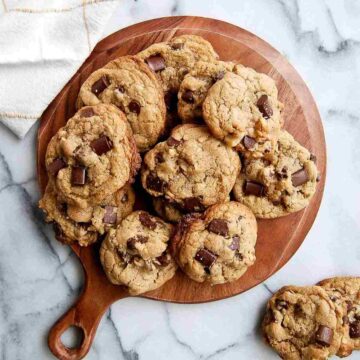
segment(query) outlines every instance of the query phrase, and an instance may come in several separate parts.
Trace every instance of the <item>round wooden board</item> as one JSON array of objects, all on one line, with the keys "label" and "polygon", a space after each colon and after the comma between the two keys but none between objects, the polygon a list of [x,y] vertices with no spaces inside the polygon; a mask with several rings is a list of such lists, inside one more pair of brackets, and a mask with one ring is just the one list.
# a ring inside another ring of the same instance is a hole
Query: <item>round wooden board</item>
[{"label": "round wooden board", "polygon": [[[305,210],[279,219],[258,221],[259,229],[256,250],[256,262],[241,279],[230,284],[211,286],[197,283],[187,278],[179,270],[174,278],[159,289],[142,296],[153,299],[182,303],[198,303],[222,299],[244,292],[262,282],[283,266],[299,248],[314,221],[319,208],[324,188],[326,169],[326,152],[324,134],[319,114],[314,101],[306,85],[296,71],[281,54],[264,41],[252,34],[238,27],[218,20],[196,17],[168,17],[140,23],[119,31],[101,41],[78,71],[44,112],[38,134],[38,175],[40,187],[43,192],[47,182],[44,159],[48,142],[55,133],[75,112],[75,103],[80,86],[92,72],[116,57],[128,54],[135,54],[153,43],[167,40],[180,34],[192,34],[199,35],[211,42],[222,60],[230,60],[237,61],[269,75],[275,80],[279,91],[279,97],[285,106],[283,114],[285,121],[285,128],[303,145],[316,155],[318,168],[321,176],[317,191],[310,204]],[[110,284],[105,277],[98,260],[98,245],[83,249],[73,244],[73,249],[79,257],[84,267],[85,277],[85,284],[83,292],[79,300],[55,325],[49,334],[49,345],[54,354],[61,359],[77,359],[83,357],[88,351],[102,315],[109,305],[118,299],[128,296],[125,290],[121,287]],[[83,329],[84,339],[80,349],[68,349],[61,344],[60,334],[71,325],[77,325]]]}]

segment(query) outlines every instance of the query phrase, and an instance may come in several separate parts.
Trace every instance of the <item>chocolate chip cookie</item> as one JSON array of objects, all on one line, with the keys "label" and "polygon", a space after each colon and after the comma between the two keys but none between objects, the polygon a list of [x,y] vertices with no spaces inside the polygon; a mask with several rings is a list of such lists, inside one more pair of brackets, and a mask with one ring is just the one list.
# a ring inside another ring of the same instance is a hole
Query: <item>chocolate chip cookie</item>
[{"label": "chocolate chip cookie", "polygon": [[81,87],[77,103],[78,107],[85,105],[95,105],[101,103],[114,104],[125,113],[127,119],[131,126],[138,149],[142,152],[146,151],[154,145],[162,134],[165,127],[165,115],[166,111],[163,92],[160,85],[153,72],[144,64],[142,60],[135,56],[123,56],[111,61],[107,65],[91,74]]},{"label": "chocolate chip cookie", "polygon": [[273,153],[269,153],[266,158],[252,159],[242,158],[242,170],[237,179],[233,191],[235,199],[247,205],[255,214],[259,218],[274,218],[286,215],[300,210],[307,206],[315,192],[318,174],[315,162],[317,158],[301,145],[286,131],[281,131],[276,147]]},{"label": "chocolate chip cookie", "polygon": [[109,280],[114,284],[127,286],[131,295],[136,295],[158,288],[174,276],[177,267],[175,262],[171,256],[168,249],[168,245],[172,230],[172,226],[144,211],[136,211],[127,216],[120,224],[116,230],[110,230],[100,249],[100,259],[105,272]]},{"label": "chocolate chip cookie", "polygon": [[203,115],[206,123],[215,137],[223,141],[230,146],[235,147],[239,150],[245,151],[253,157],[261,157],[266,152],[271,151],[274,143],[278,138],[283,122],[280,112],[282,106],[277,97],[277,90],[274,81],[266,75],[255,72],[255,70],[238,65],[236,65],[232,73],[226,73],[223,78],[215,83],[210,89],[203,103]]},{"label": "chocolate chip cookie", "polygon": [[246,271],[255,261],[255,246],[257,238],[257,225],[255,217],[247,207],[237,202],[227,202],[214,205],[207,209],[203,215],[198,214],[188,215],[183,218],[178,225],[177,229],[172,241],[172,252],[177,262],[183,271],[193,280],[199,282],[207,282],[213,285],[234,281],[241,277]]},{"label": "chocolate chip cookie", "polygon": [[336,354],[339,348],[342,336],[342,314],[341,309],[332,302],[325,290],[318,286],[308,287],[302,287],[288,286],[279,290],[269,301],[267,305],[266,314],[262,326],[265,339],[278,353],[282,359],[295,360],[324,360],[331,356]]},{"label": "chocolate chip cookie", "polygon": [[161,83],[165,96],[165,101],[167,109],[167,129],[169,130],[179,123],[177,116],[178,93],[181,82],[186,74],[193,68],[197,61],[202,61],[211,62],[217,59],[218,56],[209,42],[199,36],[191,35],[182,35],[165,42],[157,43],[152,45],[138,54],[156,75]]},{"label": "chocolate chip cookie", "polygon": [[327,279],[318,283],[328,294],[331,300],[337,305],[343,308],[344,312],[343,323],[344,333],[339,350],[338,350],[337,355],[341,357],[349,356],[352,352],[352,350],[360,350],[360,277],[336,277],[334,278]]},{"label": "chocolate chip cookie", "polygon": [[48,146],[45,161],[50,180],[54,182],[55,187],[68,204],[84,208],[96,205],[131,181],[140,165],[140,159],[132,133],[124,114],[113,105],[100,104],[95,106],[85,107],[78,111],[67,123],[51,140]]},{"label": "chocolate chip cookie", "polygon": [[206,126],[191,124],[186,124],[177,127],[173,130],[171,136],[164,142],[158,144],[146,154],[142,171],[142,184],[145,190],[155,197],[164,197],[170,201],[175,203],[186,212],[203,211],[209,206],[226,200],[234,184],[240,169],[240,161],[236,151],[222,143],[211,135]]},{"label": "chocolate chip cookie", "polygon": [[227,71],[232,71],[235,65],[234,63],[221,61],[208,62],[200,61],[195,64],[195,68],[191,70],[190,73],[186,75],[180,85],[178,96],[178,113],[183,123],[190,123],[194,122],[196,123],[203,122],[202,117],[202,104],[209,90],[214,83],[223,78]]},{"label": "chocolate chip cookie", "polygon": [[39,207],[46,213],[46,222],[54,222],[54,226],[57,239],[62,242],[70,244],[77,241],[81,246],[88,246],[97,240],[99,234],[101,235],[118,224],[122,218],[132,212],[133,207],[135,200],[135,194],[131,186],[127,186],[110,196],[97,206],[86,208],[81,208],[76,206],[68,205],[62,197],[57,194],[52,183],[49,183],[47,187],[44,195],[39,202]]}]

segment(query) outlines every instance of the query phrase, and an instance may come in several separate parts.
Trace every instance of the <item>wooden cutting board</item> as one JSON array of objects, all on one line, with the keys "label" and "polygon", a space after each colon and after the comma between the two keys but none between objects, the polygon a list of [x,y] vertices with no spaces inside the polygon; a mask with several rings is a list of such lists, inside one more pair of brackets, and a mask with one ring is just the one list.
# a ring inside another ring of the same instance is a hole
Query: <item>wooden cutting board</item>
[{"label": "wooden cutting board", "polygon": [[[44,159],[48,142],[56,132],[75,112],[75,103],[80,86],[92,72],[116,57],[128,54],[135,54],[153,43],[167,40],[181,34],[197,34],[211,42],[222,60],[234,60],[271,76],[276,82],[279,92],[279,98],[285,105],[284,113],[285,127],[298,141],[316,155],[321,178],[315,195],[307,208],[295,214],[273,220],[259,220],[259,229],[256,250],[256,262],[239,281],[223,285],[209,286],[191,281],[179,271],[174,278],[159,289],[143,295],[147,298],[180,303],[199,303],[223,299],[243,292],[259,284],[280,269],[292,256],[300,246],[314,221],[319,208],[324,188],[326,169],[326,152],[324,134],[319,114],[315,103],[306,85],[297,72],[282,55],[263,40],[241,28],[218,20],[196,17],[168,17],[148,21],[128,27],[113,34],[101,41],[81,67],[44,112],[38,133],[37,166],[40,187],[43,192],[47,182]],[[78,256],[84,268],[85,282],[82,295],[66,314],[62,316],[50,331],[48,343],[52,353],[60,359],[81,359],[89,350],[102,315],[114,301],[129,296],[124,288],[110,284],[104,274],[98,259],[98,244],[84,249],[76,245],[72,245],[72,249]],[[62,344],[60,336],[71,325],[81,328],[84,340],[79,348],[69,349]]]}]

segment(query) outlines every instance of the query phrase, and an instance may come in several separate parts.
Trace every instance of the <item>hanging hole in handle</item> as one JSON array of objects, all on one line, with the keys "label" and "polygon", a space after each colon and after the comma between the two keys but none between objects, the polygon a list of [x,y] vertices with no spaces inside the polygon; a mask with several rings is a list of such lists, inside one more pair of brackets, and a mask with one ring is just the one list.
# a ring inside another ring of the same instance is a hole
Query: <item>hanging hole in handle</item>
[{"label": "hanging hole in handle", "polygon": [[85,336],[84,334],[84,330],[80,327],[75,325],[71,325],[63,332],[60,338],[61,341],[64,347],[71,350],[74,349],[79,349],[81,346],[83,342]]}]

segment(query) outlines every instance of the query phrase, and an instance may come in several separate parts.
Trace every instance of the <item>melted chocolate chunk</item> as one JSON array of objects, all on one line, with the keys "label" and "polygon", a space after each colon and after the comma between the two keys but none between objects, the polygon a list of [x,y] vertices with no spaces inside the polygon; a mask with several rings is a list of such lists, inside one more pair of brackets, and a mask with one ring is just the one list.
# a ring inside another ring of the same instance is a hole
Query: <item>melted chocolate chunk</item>
[{"label": "melted chocolate chunk", "polygon": [[243,146],[248,150],[254,147],[256,143],[256,141],[252,138],[246,135],[242,140]]},{"label": "melted chocolate chunk", "polygon": [[103,222],[107,224],[116,224],[117,220],[117,207],[109,206],[105,206],[105,213],[103,218]]},{"label": "melted chocolate chunk", "polygon": [[77,166],[73,166],[72,168],[71,181],[72,185],[84,185],[86,182],[86,169],[85,167]]},{"label": "melted chocolate chunk", "polygon": [[182,43],[175,43],[171,45],[171,48],[174,50],[179,50],[183,48],[184,46],[184,44]]},{"label": "melted chocolate chunk", "polygon": [[162,70],[166,67],[164,59],[161,55],[153,55],[146,59],[145,61],[148,65],[152,71],[157,72]]},{"label": "melted chocolate chunk", "polygon": [[291,178],[293,186],[298,187],[296,186],[300,186],[307,182],[309,179],[308,175],[305,168],[303,168],[292,174]]},{"label": "melted chocolate chunk", "polygon": [[192,91],[190,90],[184,90],[186,91],[182,94],[181,99],[185,102],[190,104],[194,103],[195,99],[194,101],[194,96]]},{"label": "melted chocolate chunk", "polygon": [[260,197],[265,195],[265,187],[261,184],[254,181],[251,181],[249,180],[244,183],[244,193],[247,195],[252,195]]},{"label": "melted chocolate chunk", "polygon": [[186,211],[191,212],[196,211],[196,212],[205,210],[201,202],[201,199],[197,197],[190,197],[192,198],[187,198],[183,200],[183,206]]},{"label": "melted chocolate chunk", "polygon": [[141,235],[137,235],[137,236],[132,237],[127,240],[127,248],[130,250],[135,250],[136,248],[135,244],[138,243],[144,244],[145,243],[148,241],[148,237],[146,236]]},{"label": "melted chocolate chunk", "polygon": [[119,92],[124,93],[125,91],[125,87],[121,85],[119,85],[117,89]]},{"label": "melted chocolate chunk", "polygon": [[168,254],[164,253],[162,255],[156,258],[156,259],[160,264],[162,266],[167,266],[170,262],[170,256],[169,258]]},{"label": "melted chocolate chunk", "polygon": [[54,176],[58,176],[57,175],[59,171],[67,166],[66,162],[63,159],[59,158],[55,158],[52,163],[48,165],[47,169],[50,174]]},{"label": "melted chocolate chunk", "polygon": [[139,220],[143,226],[152,230],[153,230],[156,228],[157,224],[156,222],[149,214],[145,212],[141,212],[139,215]]},{"label": "melted chocolate chunk", "polygon": [[107,76],[103,76],[93,84],[91,88],[92,93],[93,93],[96,95],[98,95],[102,93],[110,84],[110,82]]},{"label": "melted chocolate chunk", "polygon": [[147,176],[146,181],[146,186],[150,189],[154,191],[162,193],[166,187],[167,183],[158,177],[151,173]]},{"label": "melted chocolate chunk", "polygon": [[258,99],[257,104],[257,106],[259,110],[262,114],[265,119],[269,119],[273,114],[273,111],[270,104],[268,100],[268,96],[267,95],[263,95]]},{"label": "melted chocolate chunk", "polygon": [[106,153],[113,148],[113,144],[111,140],[105,135],[104,135],[93,141],[90,144],[90,146],[95,153],[100,156],[101,155],[105,153]]},{"label": "melted chocolate chunk", "polygon": [[333,330],[326,326],[322,325],[320,325],[316,333],[315,334],[315,341],[320,345],[325,347],[329,347],[330,346],[333,339]]},{"label": "melted chocolate chunk", "polygon": [[165,103],[168,111],[173,112],[177,110],[177,101],[178,103],[177,93],[173,91],[169,91],[165,94],[164,99]]},{"label": "melted chocolate chunk", "polygon": [[170,147],[176,147],[180,145],[183,142],[172,137],[169,137],[167,140],[167,145]]},{"label": "melted chocolate chunk", "polygon": [[134,113],[138,115],[139,114],[141,110],[141,106],[137,101],[133,100],[129,103],[128,107],[130,112]]},{"label": "melted chocolate chunk", "polygon": [[227,236],[229,232],[228,224],[226,220],[220,219],[213,219],[209,224],[207,228],[210,232],[223,236]]},{"label": "melted chocolate chunk", "polygon": [[162,152],[160,152],[155,155],[155,160],[157,164],[159,163],[163,163],[165,160]]},{"label": "melted chocolate chunk", "polygon": [[240,237],[238,235],[234,235],[232,238],[232,242],[229,246],[230,249],[234,251],[238,250],[240,246]]},{"label": "melted chocolate chunk", "polygon": [[349,332],[350,338],[360,338],[360,321],[355,321],[349,325]]},{"label": "melted chocolate chunk", "polygon": [[95,113],[92,107],[86,107],[82,109],[80,114],[82,118],[83,117],[86,118],[91,117],[95,115]]},{"label": "melted chocolate chunk", "polygon": [[203,248],[198,251],[195,256],[195,260],[199,261],[205,267],[209,269],[210,269],[212,265],[213,265],[217,258],[217,256],[206,248]]}]

